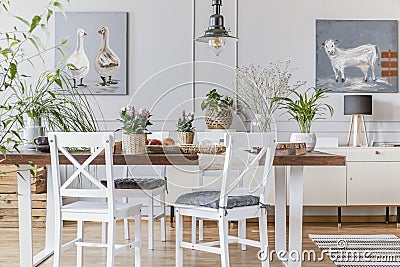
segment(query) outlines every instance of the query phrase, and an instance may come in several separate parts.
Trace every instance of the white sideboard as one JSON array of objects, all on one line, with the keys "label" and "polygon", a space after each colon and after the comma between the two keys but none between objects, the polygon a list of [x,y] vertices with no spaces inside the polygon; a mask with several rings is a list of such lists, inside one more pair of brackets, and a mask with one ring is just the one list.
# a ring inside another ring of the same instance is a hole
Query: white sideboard
[{"label": "white sideboard", "polygon": [[[333,206],[338,203],[345,203],[337,206],[400,206],[400,148],[388,147],[345,147],[331,149],[325,148],[320,150],[325,152],[346,155],[346,167],[332,167],[323,171],[311,167],[307,167],[307,172],[305,190],[311,194],[305,196],[304,202],[308,205],[316,205],[319,203]],[[312,194],[312,191],[319,189],[313,185],[318,185],[321,192]],[[322,179],[327,182],[324,187],[323,182],[318,182],[318,179]],[[342,197],[345,191],[345,199]],[[316,196],[320,197],[319,202]],[[327,179],[334,180],[328,182]]]}]

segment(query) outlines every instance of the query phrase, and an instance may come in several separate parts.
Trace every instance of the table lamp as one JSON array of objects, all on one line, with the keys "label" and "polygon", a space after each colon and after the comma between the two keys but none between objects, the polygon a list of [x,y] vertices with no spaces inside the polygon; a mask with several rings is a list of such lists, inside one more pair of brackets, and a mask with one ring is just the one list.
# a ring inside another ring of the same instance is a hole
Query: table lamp
[{"label": "table lamp", "polygon": [[362,129],[363,127],[365,140],[366,142],[366,147],[369,144],[368,139],[364,117],[364,115],[372,115],[372,95],[344,95],[344,115],[352,115],[348,135],[347,146],[350,146],[350,142],[352,133],[353,130],[353,146],[361,147],[363,143]]}]

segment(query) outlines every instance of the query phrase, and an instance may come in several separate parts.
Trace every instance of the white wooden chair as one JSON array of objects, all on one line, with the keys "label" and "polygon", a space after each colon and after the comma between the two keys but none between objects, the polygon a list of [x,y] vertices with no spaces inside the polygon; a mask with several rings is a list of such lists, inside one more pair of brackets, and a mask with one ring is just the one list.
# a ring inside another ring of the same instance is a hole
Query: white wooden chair
[{"label": "white wooden chair", "polygon": [[[260,248],[262,252],[261,255],[268,252],[267,219],[267,207],[266,202],[268,195],[268,188],[271,178],[271,171],[275,148],[275,134],[269,133],[231,133],[226,135],[225,139],[228,145],[224,163],[224,168],[222,178],[222,184],[219,191],[200,191],[188,193],[180,196],[175,202],[176,222],[176,266],[179,267],[183,266],[183,248],[192,249],[219,254],[221,255],[221,265],[225,267],[229,266],[229,255],[228,244],[235,242]],[[214,220],[218,222],[219,234],[219,241],[213,242],[199,243],[187,242],[183,241],[183,216],[188,216],[202,218],[209,220]],[[234,236],[228,236],[228,221],[238,221],[250,218],[259,218],[260,241],[256,241]],[[251,178],[251,182],[248,188],[237,188],[238,184],[246,177],[247,179]],[[259,161],[264,158],[265,163],[263,173],[259,173]],[[249,151],[256,146],[261,148],[258,154],[251,154]],[[241,169],[241,174],[238,176],[230,174],[236,172]],[[268,260],[262,262],[262,266],[269,266]]]},{"label": "white wooden chair", "polygon": [[[198,180],[199,189],[195,190],[215,190],[215,185],[211,186],[205,185],[204,182],[204,177],[216,177],[217,180],[221,180],[223,169],[214,168],[212,164],[208,166],[210,162],[207,162],[205,166],[200,165],[199,175]],[[213,131],[209,132],[196,132],[196,141],[201,145],[209,145],[222,144],[226,146],[225,131]],[[199,222],[198,225],[199,232],[198,233],[199,241],[203,241],[204,231],[203,222],[203,218],[198,218],[192,217],[192,243],[196,243],[196,224],[197,218]],[[246,239],[246,220],[238,220],[238,237]],[[236,171],[235,173],[231,172],[232,175],[240,176],[240,171]],[[241,248],[243,251],[246,250],[246,245],[242,243]],[[239,182],[238,187],[243,187],[243,181]],[[216,182],[214,180],[213,184]]]},{"label": "white wooden chair", "polygon": [[[125,166],[123,177],[115,179],[115,183],[116,193],[118,197],[122,197],[124,203],[128,203],[128,201],[136,201],[136,203],[143,201],[143,205],[148,204],[142,208],[142,214],[147,214],[148,224],[148,249],[154,249],[154,223],[159,219],[161,223],[161,241],[166,242],[166,225],[165,216],[166,212],[165,201],[165,197],[167,185],[166,170],[166,166]],[[154,132],[148,137],[162,140],[169,136],[169,132]],[[126,241],[130,239],[129,230],[129,222],[127,217],[124,221],[124,233]],[[105,237],[106,228],[103,224],[103,240]],[[101,182],[106,185],[106,180]]]},{"label": "white wooden chair", "polygon": [[[128,249],[135,248],[135,266],[141,266],[141,205],[134,205],[126,203],[116,203],[113,182],[114,177],[113,162],[113,152],[114,140],[113,133],[77,133],[73,132],[65,133],[57,132],[59,133],[49,133],[49,138],[51,153],[52,176],[54,180],[53,185],[54,194],[55,220],[55,235],[54,266],[60,266],[61,252],[77,245],[77,266],[83,266],[83,247],[102,247],[107,249],[107,267],[112,267],[114,264],[114,256],[119,253],[128,251]],[[108,224],[108,230],[107,243],[94,243],[84,242],[84,221],[104,222]],[[135,216],[135,241],[122,245],[115,244],[116,221],[123,218]],[[105,175],[111,186],[106,187],[99,182],[92,174],[87,171],[94,159],[104,152],[106,170]],[[77,221],[77,238],[63,245],[62,238],[63,221]],[[59,157],[64,156],[76,167],[76,171],[62,183],[60,176],[60,168]],[[89,147],[93,153],[81,164],[76,157],[67,150],[72,147]],[[84,184],[80,179],[86,179],[91,182],[91,186],[82,188],[75,183]],[[80,199],[68,204],[63,204],[63,197]],[[104,202],[82,200],[82,198],[99,198],[107,200]]]}]

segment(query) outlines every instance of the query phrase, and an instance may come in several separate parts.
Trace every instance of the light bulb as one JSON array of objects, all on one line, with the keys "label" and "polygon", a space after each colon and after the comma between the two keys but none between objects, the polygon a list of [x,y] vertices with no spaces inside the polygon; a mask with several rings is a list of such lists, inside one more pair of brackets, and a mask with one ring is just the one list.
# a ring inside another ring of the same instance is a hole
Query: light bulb
[{"label": "light bulb", "polygon": [[217,56],[219,56],[219,54],[221,54],[224,49],[225,45],[225,40],[223,38],[219,37],[214,37],[213,39],[209,40],[209,48],[212,53]]}]

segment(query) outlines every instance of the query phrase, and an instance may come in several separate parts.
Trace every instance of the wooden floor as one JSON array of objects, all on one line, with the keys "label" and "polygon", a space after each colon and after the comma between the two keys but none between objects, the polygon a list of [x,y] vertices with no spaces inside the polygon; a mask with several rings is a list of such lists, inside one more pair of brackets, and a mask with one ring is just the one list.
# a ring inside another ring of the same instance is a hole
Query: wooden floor
[{"label": "wooden floor", "polygon": [[[308,237],[309,233],[316,234],[394,234],[400,237],[400,230],[396,229],[395,224],[373,223],[357,224],[355,223],[343,224],[342,229],[338,230],[337,225],[333,223],[305,223],[303,233],[303,249],[314,249],[318,256],[320,251]],[[143,244],[142,251],[142,266],[175,266],[175,229],[167,225],[167,242],[161,242],[159,238],[160,234],[160,226],[158,222],[156,225],[156,232],[155,249],[151,251],[147,249],[147,222],[144,221],[142,227]],[[0,231],[1,240],[0,245],[0,266],[19,266],[18,239],[18,229],[8,228],[2,228]],[[258,249],[249,247],[247,251],[241,251],[239,245],[231,243],[230,248],[230,256],[231,266],[261,266],[257,256]],[[184,266],[220,266],[219,255],[188,250],[184,250]],[[97,248],[84,248],[84,266],[105,266],[105,262],[106,256],[105,249]],[[92,223],[86,225],[85,232],[86,241],[100,241],[100,225]],[[133,252],[116,255],[116,266],[134,266]],[[34,233],[35,253],[44,246],[44,229],[34,229]],[[62,261],[62,266],[75,266],[75,249],[70,249],[63,254]],[[208,241],[214,240],[218,236],[216,225],[210,223],[206,225],[205,231],[205,239]],[[75,235],[75,226],[70,224],[64,228],[64,237],[65,241],[72,240]],[[307,261],[303,262],[302,266],[336,266],[326,259],[322,262],[313,262]],[[258,237],[257,224],[252,223],[248,225],[247,235],[255,239]],[[269,226],[269,237],[270,247],[273,248],[274,236],[274,227],[272,223]],[[190,223],[186,223],[184,235],[185,240],[190,240]],[[124,242],[122,230],[122,224],[119,223],[117,233],[119,242]],[[52,267],[52,257],[40,266]],[[234,223],[233,229],[229,230],[232,236],[237,233],[237,227]],[[271,262],[271,266],[281,266],[276,260]]]}]

